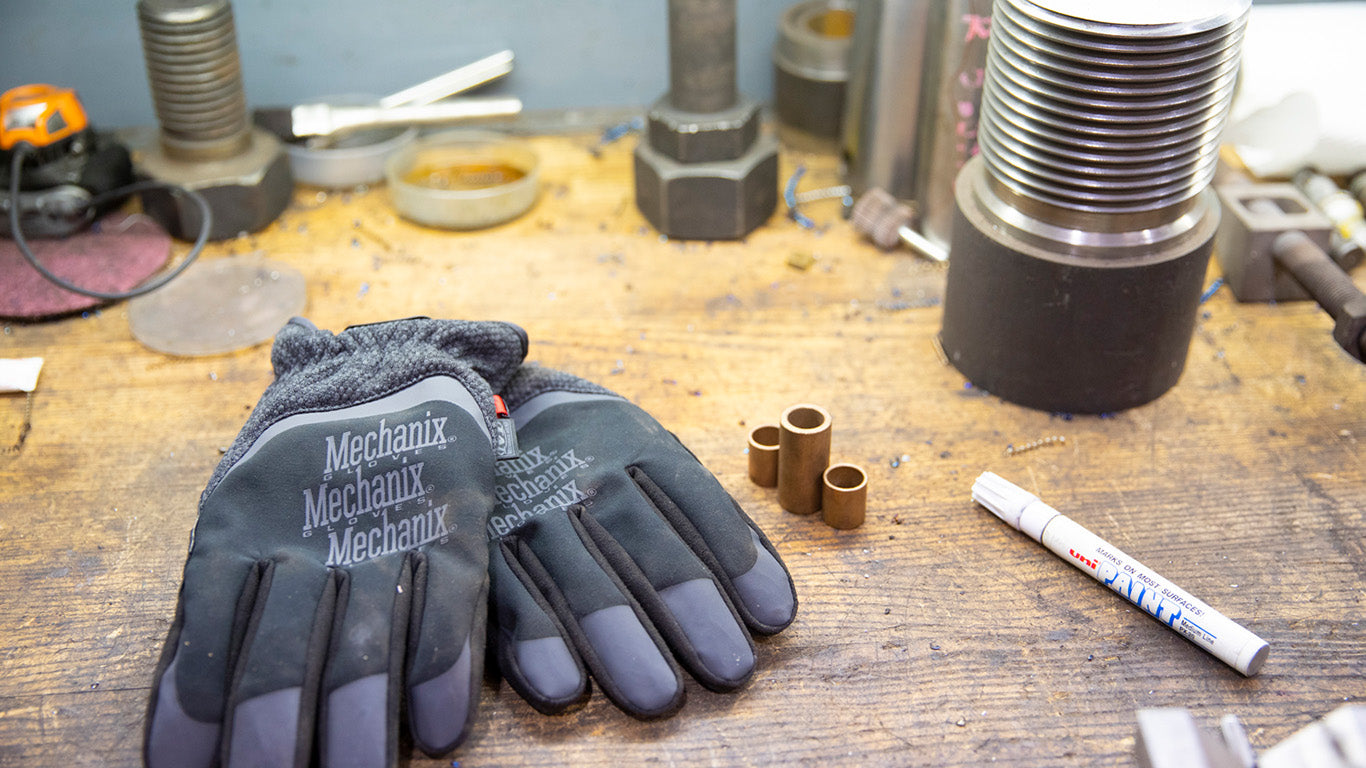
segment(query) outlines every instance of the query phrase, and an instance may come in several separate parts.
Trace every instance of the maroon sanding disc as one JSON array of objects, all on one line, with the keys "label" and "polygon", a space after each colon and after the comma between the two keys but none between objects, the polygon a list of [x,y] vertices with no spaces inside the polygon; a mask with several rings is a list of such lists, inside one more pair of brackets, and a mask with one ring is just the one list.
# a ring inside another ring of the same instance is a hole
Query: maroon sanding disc
[{"label": "maroon sanding disc", "polygon": [[[142,283],[168,261],[170,250],[170,236],[154,221],[145,215],[114,212],[97,221],[90,229],[64,239],[27,239],[29,247],[41,264],[54,274],[80,287],[103,292],[126,291]],[[43,277],[24,259],[13,239],[0,238],[0,317],[34,319],[80,311],[107,302],[60,288]]]}]

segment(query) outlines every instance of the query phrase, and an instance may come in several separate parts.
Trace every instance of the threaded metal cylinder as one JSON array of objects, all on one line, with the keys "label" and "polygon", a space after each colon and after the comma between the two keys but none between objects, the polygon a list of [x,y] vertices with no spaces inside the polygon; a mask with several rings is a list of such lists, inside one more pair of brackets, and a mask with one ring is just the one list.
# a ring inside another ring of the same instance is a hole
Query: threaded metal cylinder
[{"label": "threaded metal cylinder", "polygon": [[736,0],[669,0],[670,101],[677,109],[698,113],[718,112],[732,107],[738,99],[736,79]]},{"label": "threaded metal cylinder", "polygon": [[1120,219],[1104,217],[1104,230],[1139,228],[1181,216],[1211,181],[1217,164],[1219,136],[1233,95],[1241,41],[1252,0],[1201,0],[1143,3],[1096,3],[1083,0],[995,0],[978,142],[992,183],[1010,204],[1042,220],[1069,226],[1081,215],[1091,224],[1099,215],[1122,214]]},{"label": "threaded metal cylinder", "polygon": [[229,0],[139,0],[137,7],[139,23],[149,83],[161,130],[161,144],[169,156],[187,160],[212,159],[237,155],[249,146],[251,137],[232,10]]},{"label": "threaded metal cylinder", "polygon": [[956,210],[940,340],[948,359],[977,386],[1014,403],[1052,411],[1101,414],[1147,403],[1173,387],[1183,370],[1220,212],[1210,182],[1216,169],[1219,136],[1230,105],[1251,0],[1152,0],[1142,3],[1101,3],[1090,0],[995,0],[978,137],[981,156],[968,161],[955,181]]}]

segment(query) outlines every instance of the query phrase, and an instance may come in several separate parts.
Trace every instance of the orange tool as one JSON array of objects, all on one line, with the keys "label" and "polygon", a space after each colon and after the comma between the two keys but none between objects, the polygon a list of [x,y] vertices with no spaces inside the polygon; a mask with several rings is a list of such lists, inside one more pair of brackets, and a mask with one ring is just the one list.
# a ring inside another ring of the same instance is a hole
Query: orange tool
[{"label": "orange tool", "polygon": [[90,122],[74,90],[45,84],[31,84],[13,88],[0,95],[0,150],[8,151],[23,143],[39,148],[50,146],[87,128]]}]

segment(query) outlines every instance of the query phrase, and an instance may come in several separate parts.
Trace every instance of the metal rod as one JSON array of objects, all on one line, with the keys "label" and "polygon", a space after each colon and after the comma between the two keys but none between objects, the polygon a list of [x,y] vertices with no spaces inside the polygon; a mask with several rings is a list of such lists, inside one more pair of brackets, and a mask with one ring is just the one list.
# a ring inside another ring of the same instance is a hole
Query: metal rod
[{"label": "metal rod", "polygon": [[670,101],[676,109],[699,113],[718,112],[734,105],[738,97],[736,82],[736,0],[669,0]]},{"label": "metal rod", "polygon": [[385,108],[407,105],[426,105],[446,97],[464,92],[506,75],[512,71],[515,54],[510,50],[504,50],[491,55],[380,99],[378,106]]},{"label": "metal rod", "polygon": [[518,115],[523,107],[520,99],[513,97],[469,97],[448,102],[423,105],[400,106],[386,109],[374,107],[342,107],[323,104],[300,105],[291,110],[292,130],[296,136],[327,136],[350,130],[375,127],[441,124],[468,120],[506,117]]}]

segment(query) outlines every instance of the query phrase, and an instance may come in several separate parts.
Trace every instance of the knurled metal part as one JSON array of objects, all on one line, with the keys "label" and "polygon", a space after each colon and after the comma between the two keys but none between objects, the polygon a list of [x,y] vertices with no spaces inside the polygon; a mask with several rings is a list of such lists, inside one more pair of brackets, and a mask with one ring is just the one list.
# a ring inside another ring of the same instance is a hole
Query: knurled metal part
[{"label": "knurled metal part", "polygon": [[1022,199],[1015,205],[1042,219],[1069,220],[1068,213],[1180,216],[1182,207],[1208,186],[1216,169],[1220,133],[1233,95],[1241,43],[1252,0],[1199,0],[1179,8],[1174,4],[1090,4],[1076,0],[996,0],[978,141],[992,181]]},{"label": "knurled metal part", "polygon": [[869,190],[860,197],[852,209],[850,221],[854,228],[868,238],[881,250],[892,250],[901,243],[900,228],[909,225],[913,217],[912,210],[884,190],[874,188]]},{"label": "knurled metal part", "polygon": [[1346,351],[1358,360],[1366,359],[1366,296],[1332,258],[1302,232],[1290,231],[1278,236],[1273,246],[1277,262],[1291,273],[1320,306],[1335,319],[1334,339]]},{"label": "knurled metal part", "polygon": [[161,142],[167,154],[185,160],[214,159],[236,154],[244,150],[251,139],[232,9],[228,0],[138,0],[137,11],[149,83],[161,130]]}]

